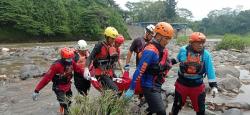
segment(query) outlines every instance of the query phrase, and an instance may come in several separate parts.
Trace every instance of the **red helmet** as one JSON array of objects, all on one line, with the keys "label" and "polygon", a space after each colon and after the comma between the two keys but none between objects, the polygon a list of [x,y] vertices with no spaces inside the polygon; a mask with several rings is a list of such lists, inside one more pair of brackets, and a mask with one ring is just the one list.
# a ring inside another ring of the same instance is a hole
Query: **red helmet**
[{"label": "red helmet", "polygon": [[122,35],[119,35],[117,38],[116,36],[115,43],[119,43],[120,44],[124,43],[125,39]]},{"label": "red helmet", "polygon": [[65,58],[66,59],[75,57],[74,56],[74,51],[72,49],[65,47],[61,49],[60,48],[60,52],[61,58]]},{"label": "red helmet", "polygon": [[189,42],[205,42],[206,41],[206,37],[203,33],[199,32],[193,32],[189,37]]}]

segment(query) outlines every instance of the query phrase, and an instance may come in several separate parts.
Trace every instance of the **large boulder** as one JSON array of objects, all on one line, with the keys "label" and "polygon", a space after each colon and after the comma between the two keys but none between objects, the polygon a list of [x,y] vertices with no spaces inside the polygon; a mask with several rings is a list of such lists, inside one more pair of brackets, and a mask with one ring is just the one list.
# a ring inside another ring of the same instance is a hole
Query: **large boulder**
[{"label": "large boulder", "polygon": [[240,64],[243,65],[250,64],[250,58],[248,57],[246,58],[244,58],[240,59]]},{"label": "large boulder", "polygon": [[38,65],[23,65],[25,66],[21,67],[20,74],[20,79],[24,80],[28,78],[33,78],[42,76],[45,72],[45,68],[37,66]]},{"label": "large boulder", "polygon": [[231,76],[233,75],[227,74],[225,78],[221,79],[218,83],[218,85],[219,87],[224,89],[228,91],[233,91],[231,90],[237,89],[237,90],[241,87],[241,83],[239,79],[235,77]]},{"label": "large boulder", "polygon": [[220,66],[216,67],[216,76],[220,78],[222,78],[226,76],[228,74],[232,75],[234,77],[239,78],[240,76],[240,71],[236,68],[232,66]]},{"label": "large boulder", "polygon": [[234,108],[227,110],[223,113],[221,114],[224,115],[243,115],[243,113],[240,109]]}]

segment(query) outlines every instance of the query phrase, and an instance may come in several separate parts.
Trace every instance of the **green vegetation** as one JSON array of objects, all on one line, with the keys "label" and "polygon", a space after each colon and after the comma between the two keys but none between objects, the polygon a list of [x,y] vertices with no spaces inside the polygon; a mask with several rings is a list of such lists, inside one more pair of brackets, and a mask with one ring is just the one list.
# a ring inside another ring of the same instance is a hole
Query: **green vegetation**
[{"label": "green vegetation", "polygon": [[128,2],[126,3],[126,7],[129,9],[128,14],[128,21],[131,22],[149,22],[160,21],[175,22],[178,17],[177,13],[176,8],[177,3],[176,0],[166,0],[160,1],[148,1],[132,2]]},{"label": "green vegetation", "polygon": [[[7,41],[12,41],[14,38],[18,43],[21,38],[27,36],[26,41],[35,41],[38,39],[47,41],[51,39],[62,40],[86,39],[87,40],[99,40],[103,38],[102,34],[105,27],[110,26],[114,26],[122,34],[127,38],[130,38],[127,32],[127,29],[123,20],[121,10],[115,5],[114,1],[106,0],[44,0],[40,1],[34,0],[0,0],[0,40]],[[20,36],[16,36],[14,37],[7,33],[13,33],[20,33]]]},{"label": "green vegetation", "polygon": [[250,34],[249,34],[245,36],[236,35],[232,34],[226,34],[222,40],[216,47],[217,50],[224,49],[226,50],[231,49],[243,50],[248,46],[250,46]]},{"label": "green vegetation", "polygon": [[208,14],[208,18],[203,18],[201,22],[200,20],[198,23],[199,25],[198,29],[196,25],[193,25],[197,30],[194,31],[200,31],[206,33],[207,35],[211,34],[220,35],[224,35],[225,33],[238,34],[245,34],[249,32],[250,30],[250,10],[247,10],[243,11],[240,9],[224,8],[220,10],[214,10],[212,11]]},{"label": "green vegetation", "polygon": [[183,45],[188,44],[188,36],[178,36],[177,40],[176,38],[176,43],[179,45]]},{"label": "green vegetation", "polygon": [[105,91],[102,96],[99,96],[95,98],[94,99],[88,96],[76,96],[75,99],[75,103],[71,106],[70,111],[71,115],[106,115],[109,113],[110,113],[109,115],[128,115],[129,113],[128,102],[121,97],[115,97],[113,92],[111,91]]}]

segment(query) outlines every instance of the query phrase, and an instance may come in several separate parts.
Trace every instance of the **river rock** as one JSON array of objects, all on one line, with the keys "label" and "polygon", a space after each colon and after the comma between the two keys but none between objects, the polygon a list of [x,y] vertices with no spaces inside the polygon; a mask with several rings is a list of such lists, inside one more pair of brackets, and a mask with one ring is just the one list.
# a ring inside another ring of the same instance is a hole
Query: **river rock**
[{"label": "river rock", "polygon": [[244,53],[240,53],[236,55],[238,58],[248,58],[250,56],[248,54]]},{"label": "river rock", "polygon": [[232,109],[227,110],[223,113],[221,114],[224,115],[243,115],[242,111],[241,110],[236,108],[232,108]]},{"label": "river rock", "polygon": [[243,65],[250,64],[250,58],[248,57],[246,58],[244,58],[240,59],[240,64]]},{"label": "river rock", "polygon": [[249,72],[250,70],[250,64],[246,64],[245,66],[244,64],[244,68],[248,70]]},{"label": "river rock", "polygon": [[227,66],[229,65],[225,66],[218,66],[216,69],[216,76],[220,78],[222,78],[226,76],[226,74],[229,74],[233,76],[234,77],[239,78],[240,76],[240,71],[234,67],[232,66]]},{"label": "river rock", "polygon": [[232,76],[233,75],[227,74],[225,78],[221,78],[223,79],[218,82],[219,87],[229,91],[234,91],[234,89],[239,89],[241,87],[241,83],[239,79]]},{"label": "river rock", "polygon": [[1,51],[4,52],[9,52],[11,50],[8,48],[2,48]]},{"label": "river rock", "polygon": [[24,80],[31,77],[32,78],[33,78],[37,77],[42,76],[43,73],[45,73],[45,68],[40,67],[36,65],[23,65],[25,66],[21,67],[20,74],[20,79]]},{"label": "river rock", "polygon": [[7,80],[7,76],[5,75],[0,75],[0,81],[3,80]]},{"label": "river rock", "polygon": [[208,109],[205,109],[205,115],[218,115],[216,113]]},{"label": "river rock", "polygon": [[250,85],[250,79],[242,79],[241,82],[245,85]]}]

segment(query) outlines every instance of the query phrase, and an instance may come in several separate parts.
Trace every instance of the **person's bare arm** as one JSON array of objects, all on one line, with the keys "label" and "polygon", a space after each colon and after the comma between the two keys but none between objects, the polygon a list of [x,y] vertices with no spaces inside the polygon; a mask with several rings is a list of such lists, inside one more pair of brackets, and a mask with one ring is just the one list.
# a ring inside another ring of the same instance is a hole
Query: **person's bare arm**
[{"label": "person's bare arm", "polygon": [[121,63],[121,60],[119,58],[118,63],[118,64],[122,73],[124,73],[124,70]]},{"label": "person's bare arm", "polygon": [[130,60],[133,52],[132,52],[129,50],[127,54],[126,63],[126,65],[130,63]]}]

